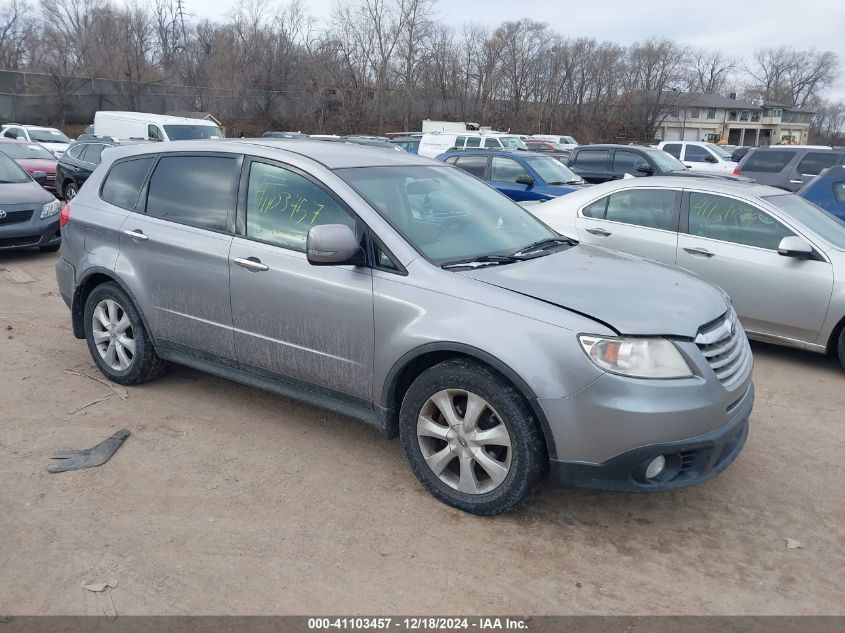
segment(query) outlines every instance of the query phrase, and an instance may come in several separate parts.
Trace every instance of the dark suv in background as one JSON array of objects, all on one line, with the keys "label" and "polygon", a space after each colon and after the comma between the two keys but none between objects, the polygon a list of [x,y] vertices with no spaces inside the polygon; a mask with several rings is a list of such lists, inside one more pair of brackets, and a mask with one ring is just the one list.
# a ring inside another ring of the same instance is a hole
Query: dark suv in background
[{"label": "dark suv in background", "polygon": [[589,183],[599,183],[623,178],[626,173],[636,177],[657,175],[666,176],[690,176],[712,178],[725,178],[736,180],[734,176],[716,173],[691,170],[673,156],[662,150],[649,147],[611,144],[597,144],[586,146],[580,146],[573,149],[568,162],[569,168]]},{"label": "dark suv in background", "polygon": [[113,137],[97,136],[90,134],[82,134],[78,140],[72,143],[58,161],[55,178],[55,190],[57,197],[70,201],[101,161],[101,154],[107,148],[124,145],[135,144],[144,141],[132,140],[119,140]]},{"label": "dark suv in background", "polygon": [[834,149],[792,146],[776,146],[778,147],[753,148],[747,153],[734,171],[734,174],[750,177],[757,182],[794,192],[800,189],[823,170],[833,166],[845,164],[845,148]]}]

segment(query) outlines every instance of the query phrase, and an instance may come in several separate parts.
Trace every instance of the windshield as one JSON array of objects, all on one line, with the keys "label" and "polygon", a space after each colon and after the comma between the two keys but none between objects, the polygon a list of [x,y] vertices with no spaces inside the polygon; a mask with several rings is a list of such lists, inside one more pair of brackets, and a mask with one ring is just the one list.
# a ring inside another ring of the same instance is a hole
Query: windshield
[{"label": "windshield", "polygon": [[66,143],[70,143],[70,139],[60,131],[56,129],[30,129],[28,131],[31,140],[38,142]]},{"label": "windshield", "polygon": [[677,171],[685,171],[687,170],[686,166],[673,156],[662,150],[647,151],[647,153],[658,167],[660,171],[668,172]]},{"label": "windshield", "polygon": [[715,144],[709,143],[708,142],[707,147],[718,156],[725,160],[731,160],[731,154],[727,151],[721,147]]},{"label": "windshield", "polygon": [[26,172],[14,161],[4,154],[0,153],[0,183],[21,183],[28,182],[30,179]]},{"label": "windshield", "polygon": [[503,147],[509,149],[522,149],[524,150],[528,148],[523,141],[519,137],[515,136],[503,136],[499,138],[499,139]]},{"label": "windshield", "polygon": [[576,140],[573,137],[569,136],[565,136],[561,137],[562,141],[561,142],[565,144],[573,145],[577,145],[578,144]]},{"label": "windshield", "polygon": [[40,145],[20,143],[0,143],[0,151],[14,159],[42,159],[56,161],[55,156],[48,150]]},{"label": "windshield", "polygon": [[546,183],[551,185],[560,184],[573,184],[582,182],[582,179],[559,161],[549,157],[543,156],[523,156],[525,162],[540,175],[540,176]]},{"label": "windshield", "polygon": [[222,132],[215,125],[200,125],[180,124],[178,125],[165,125],[164,128],[170,140],[212,139],[223,138]]},{"label": "windshield", "polygon": [[538,241],[557,238],[557,234],[511,200],[477,179],[458,169],[447,166],[414,165],[397,167],[373,167],[340,169],[335,172],[357,191],[419,252],[430,261],[438,265],[482,256],[510,254]]},{"label": "windshield", "polygon": [[795,194],[784,194],[772,196],[764,196],[763,199],[811,230],[820,237],[834,246],[838,249],[845,250],[845,222],[826,211]]}]

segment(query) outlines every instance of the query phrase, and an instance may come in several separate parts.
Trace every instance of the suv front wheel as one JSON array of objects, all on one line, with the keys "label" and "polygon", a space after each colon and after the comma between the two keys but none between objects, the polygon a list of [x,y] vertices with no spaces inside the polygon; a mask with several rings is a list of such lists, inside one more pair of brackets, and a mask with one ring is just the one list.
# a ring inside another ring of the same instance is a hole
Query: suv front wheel
[{"label": "suv front wheel", "polygon": [[105,283],[95,288],[88,297],[84,309],[84,325],[86,340],[91,354],[99,370],[110,380],[118,384],[131,385],[143,383],[159,377],[166,368],[166,363],[157,356],[137,310],[127,294],[116,283]]},{"label": "suv front wheel", "polygon": [[433,496],[451,506],[479,515],[494,515],[509,510],[527,497],[539,482],[548,465],[548,459],[540,429],[525,401],[511,384],[485,366],[468,360],[457,359],[441,363],[421,373],[406,392],[400,411],[400,438],[404,454],[417,478]]}]

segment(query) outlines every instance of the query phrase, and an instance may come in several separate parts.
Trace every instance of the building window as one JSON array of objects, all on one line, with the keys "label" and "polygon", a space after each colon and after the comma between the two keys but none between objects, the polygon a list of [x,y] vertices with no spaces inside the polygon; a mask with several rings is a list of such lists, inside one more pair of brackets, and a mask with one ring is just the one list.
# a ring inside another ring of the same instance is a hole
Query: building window
[{"label": "building window", "polygon": [[728,120],[731,121],[736,121],[737,119],[737,111],[733,110],[731,110],[730,112],[729,110]]},{"label": "building window", "polygon": [[760,113],[759,111],[755,111],[751,113],[751,122],[759,122],[760,120]]},{"label": "building window", "polygon": [[694,119],[700,118],[699,117],[699,108],[692,108],[690,109],[689,110],[689,118]]},{"label": "building window", "polygon": [[711,120],[716,118],[716,108],[709,108],[708,111],[707,115],[707,119],[711,119]]},{"label": "building window", "polygon": [[749,111],[743,109],[740,113],[740,121],[746,122],[749,121]]},{"label": "building window", "polygon": [[669,110],[669,116],[674,118],[678,118],[679,116],[679,108],[675,107],[671,107]]}]

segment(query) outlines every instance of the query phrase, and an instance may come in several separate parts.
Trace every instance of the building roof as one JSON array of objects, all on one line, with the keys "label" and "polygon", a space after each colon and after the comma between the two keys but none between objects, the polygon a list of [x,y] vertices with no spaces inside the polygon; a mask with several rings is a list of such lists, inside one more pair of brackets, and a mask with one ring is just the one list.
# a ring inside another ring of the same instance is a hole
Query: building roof
[{"label": "building roof", "polygon": [[694,93],[677,93],[677,100],[670,100],[669,104],[674,102],[678,105],[682,105],[696,107],[738,109],[760,109],[763,107],[752,102],[709,93]]}]

